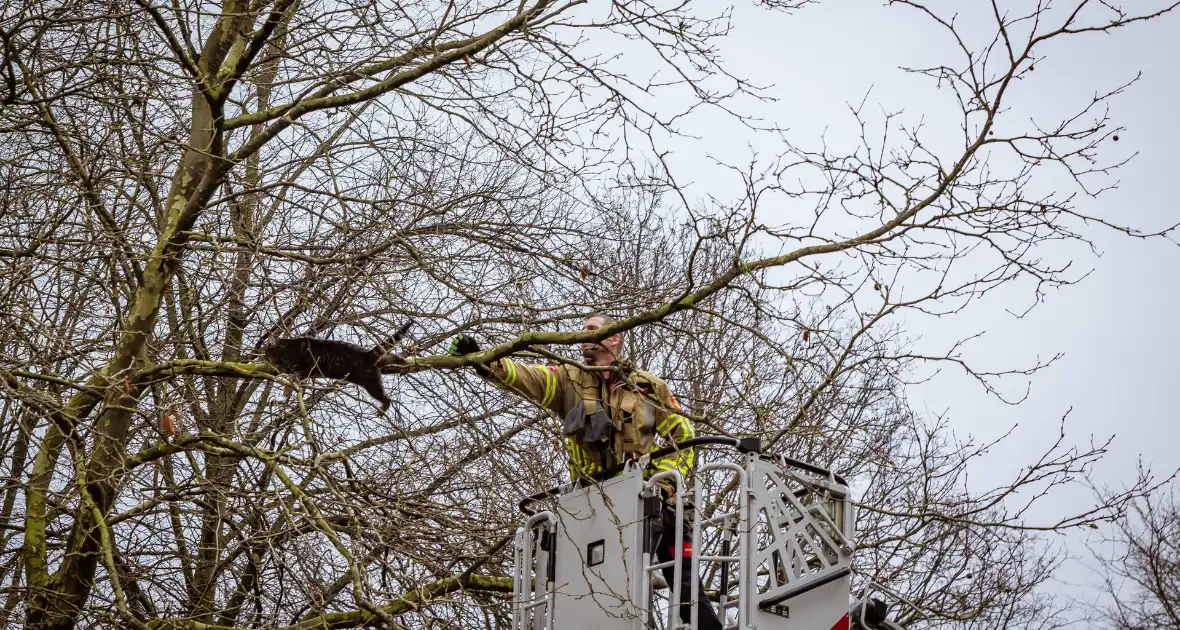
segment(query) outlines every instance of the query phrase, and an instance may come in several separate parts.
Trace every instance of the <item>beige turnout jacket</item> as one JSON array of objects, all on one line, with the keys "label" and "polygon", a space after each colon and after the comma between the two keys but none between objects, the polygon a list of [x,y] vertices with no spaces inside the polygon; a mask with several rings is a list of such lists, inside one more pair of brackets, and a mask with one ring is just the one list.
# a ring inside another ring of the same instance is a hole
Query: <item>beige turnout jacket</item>
[{"label": "beige turnout jacket", "polygon": [[[541,406],[562,420],[569,458],[569,469],[574,479],[595,474],[616,466],[627,460],[694,437],[694,429],[688,418],[680,414],[680,406],[663,380],[643,370],[632,370],[625,379],[617,369],[607,372],[591,372],[569,365],[548,366],[523,364],[510,359],[501,359],[489,365],[493,381]],[[687,476],[695,455],[690,447],[652,461],[655,470],[677,470]]]}]

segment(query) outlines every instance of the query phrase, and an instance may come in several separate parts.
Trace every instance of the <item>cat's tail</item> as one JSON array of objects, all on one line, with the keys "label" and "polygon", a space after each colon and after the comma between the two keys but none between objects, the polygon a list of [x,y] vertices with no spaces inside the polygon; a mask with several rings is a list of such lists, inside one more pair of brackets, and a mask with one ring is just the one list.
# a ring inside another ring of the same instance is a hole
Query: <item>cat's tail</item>
[{"label": "cat's tail", "polygon": [[403,338],[405,334],[414,323],[414,319],[410,319],[390,337],[385,340],[374,347],[371,352],[379,359],[393,351]]}]

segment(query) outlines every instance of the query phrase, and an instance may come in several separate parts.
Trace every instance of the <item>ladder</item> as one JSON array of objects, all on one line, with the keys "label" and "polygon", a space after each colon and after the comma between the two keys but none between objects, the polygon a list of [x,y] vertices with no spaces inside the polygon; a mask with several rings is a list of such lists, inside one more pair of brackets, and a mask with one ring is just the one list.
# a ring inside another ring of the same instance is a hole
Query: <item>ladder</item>
[{"label": "ladder", "polygon": [[[514,552],[513,630],[698,630],[698,601],[706,597],[727,630],[825,630],[850,628],[850,564],[855,547],[855,520],[847,482],[836,473],[788,457],[762,455],[760,440],[704,436],[687,441],[679,447],[723,446],[728,459],[704,464],[686,481],[678,471],[660,471],[644,479],[647,462],[672,450],[657,451],[595,480],[557,487],[524,499],[519,506],[528,516],[516,532]],[[675,489],[675,541],[683,540],[686,504],[690,502],[699,517],[711,505],[709,516],[689,519],[691,545],[687,563],[682,561],[684,548],[677,543],[671,561],[659,562],[652,538],[661,517],[660,486]],[[688,600],[693,603],[689,620],[680,620],[682,571],[690,571]],[[667,568],[673,575],[662,595],[653,586],[653,580]]]}]

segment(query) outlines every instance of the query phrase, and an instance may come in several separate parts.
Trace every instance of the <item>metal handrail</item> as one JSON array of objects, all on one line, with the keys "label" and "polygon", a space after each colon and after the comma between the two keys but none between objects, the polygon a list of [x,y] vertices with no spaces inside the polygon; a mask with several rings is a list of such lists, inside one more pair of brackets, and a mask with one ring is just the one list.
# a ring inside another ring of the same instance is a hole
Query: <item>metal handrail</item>
[{"label": "metal handrail", "polygon": [[533,584],[533,591],[536,591],[536,579],[541,577],[539,573],[534,577],[533,570],[534,559],[533,555],[534,547],[533,543],[523,544],[529,539],[530,533],[539,523],[546,522],[545,530],[550,532],[557,524],[557,515],[550,511],[543,511],[530,516],[528,520],[518,528],[516,534],[516,550],[514,554],[513,617],[513,630],[527,630],[526,625],[528,612],[540,606],[545,605],[546,628],[552,628],[555,598],[553,589],[546,588],[543,597],[530,602],[525,602],[525,584]]},{"label": "metal handrail", "polygon": [[[762,448],[761,440],[757,438],[737,438],[725,436],[698,436],[673,445],[667,446],[647,454],[648,459],[655,459],[678,452],[687,448],[699,446],[728,446],[736,449],[740,452],[755,452],[760,454],[760,458],[769,461],[776,462],[815,474],[830,477],[838,483],[845,486],[849,485],[843,476],[828,469],[783,455],[770,456],[761,454]],[[526,497],[518,502],[518,508],[527,515],[532,515],[536,512],[529,509],[527,505],[558,494],[570,484],[562,484]],[[603,481],[613,477],[626,469],[627,463],[587,476],[589,481]]]}]

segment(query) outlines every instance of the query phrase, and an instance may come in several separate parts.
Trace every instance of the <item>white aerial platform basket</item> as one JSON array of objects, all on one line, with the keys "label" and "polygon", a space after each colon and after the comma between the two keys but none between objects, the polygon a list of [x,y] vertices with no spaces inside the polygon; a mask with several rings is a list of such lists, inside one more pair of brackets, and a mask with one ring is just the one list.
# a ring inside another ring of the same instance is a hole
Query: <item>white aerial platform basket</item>
[{"label": "white aerial platform basket", "polygon": [[[708,597],[727,630],[825,630],[850,628],[850,562],[854,551],[855,521],[847,483],[836,473],[782,456],[762,456],[759,440],[701,436],[680,446],[728,445],[731,460],[700,465],[687,483],[677,471],[661,471],[644,480],[647,462],[672,450],[652,453],[601,481],[558,487],[523,500],[520,507],[530,516],[515,535],[513,630],[698,630],[696,604],[687,624],[679,618],[681,571],[686,563],[697,579],[689,580],[691,602]],[[661,502],[656,489],[660,483],[676,488],[676,540],[681,540],[686,500],[696,507],[691,526],[691,563],[680,562],[681,546],[676,544],[674,560],[664,564],[655,559],[653,529],[659,527]],[[653,578],[669,565],[675,573],[664,589],[654,589]]]}]

